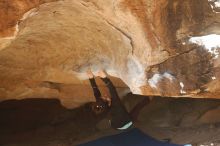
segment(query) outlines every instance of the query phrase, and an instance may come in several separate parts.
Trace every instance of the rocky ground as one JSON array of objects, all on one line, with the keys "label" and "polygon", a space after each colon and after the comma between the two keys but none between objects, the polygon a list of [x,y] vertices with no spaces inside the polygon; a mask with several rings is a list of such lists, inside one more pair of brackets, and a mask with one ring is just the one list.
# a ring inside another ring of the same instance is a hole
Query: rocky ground
[{"label": "rocky ground", "polygon": [[[74,109],[67,109],[63,107],[57,99],[41,99],[12,100],[6,101],[0,103],[0,115],[1,119],[0,124],[1,131],[0,132],[0,144],[4,146],[64,146],[74,145],[104,136],[117,133],[118,132],[110,128],[106,123],[106,119],[104,118],[93,117],[86,113],[89,111],[84,106]],[[173,142],[183,144],[189,143],[193,144],[212,143],[218,143],[220,140],[220,100],[192,99],[176,99],[156,97],[149,105],[145,106],[141,112],[135,125],[147,134],[160,140],[169,139]],[[145,97],[134,95],[129,95],[124,98],[124,103],[129,111],[137,102],[141,101]],[[130,102],[134,97],[136,98],[135,102]]]}]

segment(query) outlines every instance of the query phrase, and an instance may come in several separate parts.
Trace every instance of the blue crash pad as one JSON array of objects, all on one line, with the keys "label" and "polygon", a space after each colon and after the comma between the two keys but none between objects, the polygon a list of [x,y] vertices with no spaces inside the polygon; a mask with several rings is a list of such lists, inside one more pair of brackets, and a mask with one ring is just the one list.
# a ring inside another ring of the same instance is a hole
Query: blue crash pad
[{"label": "blue crash pad", "polygon": [[135,128],[126,132],[122,132],[122,133],[116,135],[108,136],[101,138],[98,139],[84,144],[78,145],[81,146],[182,146],[180,145],[172,144],[159,141],[147,135],[138,129]]}]

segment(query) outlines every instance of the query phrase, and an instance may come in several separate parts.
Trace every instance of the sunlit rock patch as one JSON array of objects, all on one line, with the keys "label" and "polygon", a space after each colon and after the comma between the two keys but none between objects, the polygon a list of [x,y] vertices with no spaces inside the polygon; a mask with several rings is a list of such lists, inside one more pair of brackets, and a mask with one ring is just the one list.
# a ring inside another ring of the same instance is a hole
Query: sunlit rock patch
[{"label": "sunlit rock patch", "polygon": [[209,2],[212,9],[214,13],[220,13],[220,0],[208,0],[208,2]]},{"label": "sunlit rock patch", "polygon": [[176,78],[174,77],[170,74],[167,72],[166,72],[162,74],[155,73],[157,74],[154,74],[152,78],[148,79],[148,82],[151,87],[156,88],[157,88],[158,81],[159,83],[160,81],[161,80],[164,78],[165,78],[169,79],[171,82]]}]

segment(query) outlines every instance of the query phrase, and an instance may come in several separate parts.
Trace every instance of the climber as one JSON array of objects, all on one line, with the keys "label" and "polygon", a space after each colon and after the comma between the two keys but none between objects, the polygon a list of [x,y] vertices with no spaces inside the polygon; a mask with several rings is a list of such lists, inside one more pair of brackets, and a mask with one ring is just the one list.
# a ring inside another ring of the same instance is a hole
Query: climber
[{"label": "climber", "polygon": [[91,106],[93,112],[98,115],[99,114],[100,114],[107,111],[109,108],[111,104],[111,98],[110,98],[106,96],[101,96],[101,94],[99,90],[95,80],[94,77],[93,72],[92,74],[91,70],[89,70],[87,71],[87,75],[88,75],[91,86],[92,87],[94,96],[95,96],[96,102],[94,102]]},{"label": "climber", "polygon": [[92,74],[91,70],[88,70],[87,72],[94,94],[96,101],[91,107],[93,112],[97,114],[105,113],[106,114],[110,115],[109,122],[112,128],[120,130],[124,130],[127,129],[133,125],[132,119],[135,120],[137,119],[137,116],[139,112],[146,104],[147,103],[149,103],[149,98],[145,98],[145,100],[137,105],[131,112],[130,114],[127,112],[120,99],[114,86],[109,78],[107,78],[107,76],[105,72],[101,70],[101,71],[98,72],[97,77],[98,75],[108,88],[111,96],[111,98],[108,98],[101,96],[101,94],[95,81],[93,73]]}]

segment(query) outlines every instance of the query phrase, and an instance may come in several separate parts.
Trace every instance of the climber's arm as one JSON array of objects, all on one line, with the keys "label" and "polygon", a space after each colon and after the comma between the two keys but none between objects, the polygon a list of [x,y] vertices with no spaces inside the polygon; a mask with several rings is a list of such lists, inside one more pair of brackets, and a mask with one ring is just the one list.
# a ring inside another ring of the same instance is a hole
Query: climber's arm
[{"label": "climber's arm", "polygon": [[94,77],[94,76],[90,69],[87,71],[87,74],[89,78],[90,84],[93,90],[93,93],[96,99],[97,102],[100,98],[101,100],[101,94],[99,90],[95,80]]},{"label": "climber's arm", "polygon": [[110,79],[109,79],[104,71],[99,71],[97,75],[100,77],[101,77],[101,79],[105,84],[107,86],[110,93],[112,102],[114,102],[114,101],[119,99],[119,97],[117,93],[116,89]]},{"label": "climber's arm", "polygon": [[89,80],[92,88],[93,89],[93,93],[96,99],[96,101],[100,99],[101,99],[101,95],[100,90],[99,90],[94,78],[90,78]]},{"label": "climber's arm", "polygon": [[100,79],[102,79],[102,80],[108,88],[109,91],[111,96],[112,102],[115,102],[113,101],[119,98],[119,97],[117,93],[116,89],[110,79],[106,77]]}]

